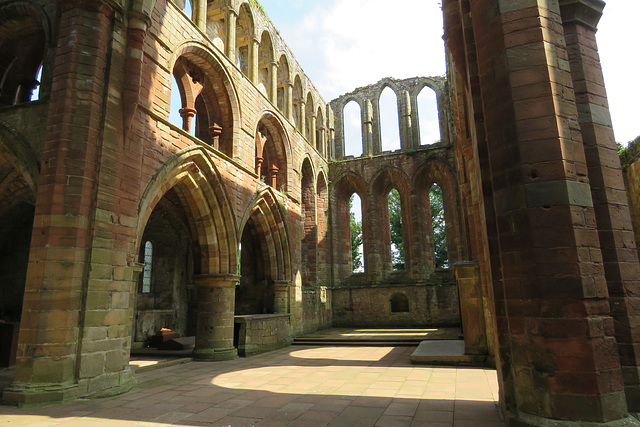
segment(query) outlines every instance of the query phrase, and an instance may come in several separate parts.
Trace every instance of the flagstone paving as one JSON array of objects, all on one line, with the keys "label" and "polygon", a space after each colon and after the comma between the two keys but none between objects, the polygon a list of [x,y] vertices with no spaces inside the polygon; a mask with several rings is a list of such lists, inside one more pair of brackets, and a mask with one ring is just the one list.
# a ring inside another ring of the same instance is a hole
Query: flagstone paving
[{"label": "flagstone paving", "polygon": [[476,427],[505,426],[497,409],[498,390],[496,372],[490,369],[474,368],[434,367],[411,364],[410,357],[414,347],[312,347],[296,346],[252,357],[216,363],[191,362],[137,374],[138,385],[129,393],[109,398],[76,401],[68,404],[24,409],[0,405],[0,426],[29,426],[33,427],[106,425],[113,426],[144,426],[157,427],[170,425],[201,426],[302,426],[381,426],[472,426]]}]

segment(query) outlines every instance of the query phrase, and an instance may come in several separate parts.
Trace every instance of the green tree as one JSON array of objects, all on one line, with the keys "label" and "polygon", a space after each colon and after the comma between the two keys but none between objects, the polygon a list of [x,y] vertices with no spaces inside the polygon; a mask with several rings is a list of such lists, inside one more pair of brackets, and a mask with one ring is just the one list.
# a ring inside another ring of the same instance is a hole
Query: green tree
[{"label": "green tree", "polygon": [[356,220],[353,210],[353,205],[355,194],[350,197],[349,205],[351,244],[352,262],[352,267],[353,271],[361,271],[363,267],[362,258],[360,251],[360,249],[363,243],[362,226],[362,222]]},{"label": "green tree", "polygon": [[443,203],[443,195],[442,190],[439,186],[434,184],[431,188],[429,194],[429,198],[433,231],[434,251],[435,268],[447,268],[449,265],[447,245],[445,230],[445,223]]},{"label": "green tree", "polygon": [[392,249],[392,262],[394,270],[403,270],[405,266],[402,227],[401,202],[399,193],[396,189],[392,189],[389,194],[388,199],[389,214]]}]

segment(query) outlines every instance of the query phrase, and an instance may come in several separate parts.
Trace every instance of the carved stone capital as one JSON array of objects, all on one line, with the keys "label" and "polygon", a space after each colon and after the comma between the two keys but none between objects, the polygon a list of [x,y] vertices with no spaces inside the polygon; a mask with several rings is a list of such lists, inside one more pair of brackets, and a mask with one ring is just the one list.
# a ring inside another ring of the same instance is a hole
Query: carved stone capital
[{"label": "carved stone capital", "polygon": [[560,0],[561,16],[564,24],[570,23],[583,25],[595,31],[598,23],[602,15],[605,6],[605,2],[601,0]]}]

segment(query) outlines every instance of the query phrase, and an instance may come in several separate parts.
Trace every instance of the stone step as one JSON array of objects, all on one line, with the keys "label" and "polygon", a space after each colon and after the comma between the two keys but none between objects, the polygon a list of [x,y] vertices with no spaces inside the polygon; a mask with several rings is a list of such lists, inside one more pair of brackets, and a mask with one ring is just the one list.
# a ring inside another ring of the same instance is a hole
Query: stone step
[{"label": "stone step", "polygon": [[465,354],[464,340],[427,340],[421,342],[411,356],[412,364],[438,365],[461,366],[485,366],[487,359],[487,355]]},{"label": "stone step", "polygon": [[344,340],[330,341],[332,340],[306,340],[302,341],[294,340],[291,345],[304,346],[358,346],[391,347],[395,346],[406,347],[415,347],[419,342],[399,341],[381,341],[365,340],[361,341],[351,340],[348,341]]}]

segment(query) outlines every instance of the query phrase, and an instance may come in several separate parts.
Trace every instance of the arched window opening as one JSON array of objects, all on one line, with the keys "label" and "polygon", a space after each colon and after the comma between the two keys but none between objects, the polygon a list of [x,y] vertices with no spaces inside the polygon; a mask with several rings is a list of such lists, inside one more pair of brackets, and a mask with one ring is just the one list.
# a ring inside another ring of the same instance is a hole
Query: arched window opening
[{"label": "arched window opening", "polygon": [[352,271],[355,273],[364,272],[365,263],[363,249],[362,214],[362,202],[360,197],[356,192],[349,198],[349,219],[351,243],[351,251]]},{"label": "arched window opening", "polygon": [[434,262],[435,268],[449,268],[449,261],[446,236],[446,227],[444,211],[444,196],[441,188],[436,184],[434,184],[429,191],[429,202],[432,224],[432,230],[434,246]]},{"label": "arched window opening", "polygon": [[296,75],[294,82],[293,93],[293,118],[295,127],[298,132],[303,133],[305,129],[301,129],[302,121],[302,116],[305,112],[300,110],[302,110],[301,106],[303,102],[302,84],[299,75]]},{"label": "arched window opening", "polygon": [[420,92],[417,98],[420,136],[420,145],[428,145],[440,142],[441,138],[439,122],[438,109],[436,94],[432,88],[425,86]]},{"label": "arched window opening", "polygon": [[319,152],[321,156],[326,156],[325,151],[326,129],[324,121],[324,116],[320,105],[317,110],[316,117],[316,148],[318,152]]},{"label": "arched window opening", "polygon": [[343,122],[344,129],[345,155],[347,156],[351,155],[359,158],[363,152],[362,129],[361,109],[359,104],[355,101],[350,101],[345,106],[343,112],[344,121]]},{"label": "arched window opening", "polygon": [[273,122],[267,118],[260,121],[256,130],[255,143],[255,172],[263,182],[279,191],[287,191],[287,160],[281,133]]},{"label": "arched window opening", "polygon": [[189,17],[189,19],[193,20],[193,8],[192,4],[190,0],[185,0],[184,9],[185,14]]},{"label": "arched window opening", "polygon": [[[45,30],[39,16],[31,13],[35,6],[27,2],[14,2],[16,6],[9,6],[12,2],[7,2],[7,9],[3,11],[2,19],[0,23],[0,106],[19,104],[33,100],[33,93],[39,83],[37,76],[45,55],[47,43]],[[14,9],[10,13],[9,9]]]},{"label": "arched window opening", "polygon": [[316,210],[317,236],[318,245],[316,269],[316,276],[319,284],[327,283],[329,280],[329,261],[328,250],[329,246],[328,237],[328,193],[327,184],[323,174],[319,174],[317,180],[317,206]]},{"label": "arched window opening", "polygon": [[173,69],[169,110],[169,122],[229,156],[233,156],[233,115],[228,113],[232,110],[232,104],[224,82],[215,68],[209,68],[211,64],[196,56],[181,56],[176,62]]},{"label": "arched window opening", "polygon": [[407,297],[404,293],[396,293],[391,296],[390,301],[390,309],[391,313],[397,313],[408,312],[410,311],[409,306],[409,301]]},{"label": "arched window opening", "polygon": [[270,99],[272,99],[272,93],[271,95],[272,85],[271,83],[272,79],[272,73],[275,71],[272,66],[274,62],[272,41],[268,31],[264,31],[262,35],[259,48],[258,81],[258,89]]},{"label": "arched window opening", "polygon": [[144,248],[143,262],[144,260],[144,268],[142,276],[142,280],[141,293],[150,293],[151,291],[152,264],[153,258],[153,245],[151,241],[146,241]]},{"label": "arched window opening", "polygon": [[247,5],[244,3],[240,10],[236,23],[236,56],[237,64],[236,64],[245,76],[249,76],[250,46],[253,40],[254,30],[251,15]]},{"label": "arched window opening", "polygon": [[302,281],[303,285],[313,285],[316,281],[317,259],[318,229],[316,218],[316,206],[317,196],[314,191],[313,172],[310,162],[306,159],[302,167],[302,177],[301,186],[303,226],[302,251]]},{"label": "arched window opening", "polygon": [[285,55],[282,55],[280,58],[277,71],[277,106],[278,110],[284,114],[290,114],[286,110],[287,85],[290,84],[289,79],[289,68],[287,59]]},{"label": "arched window opening", "polygon": [[380,123],[381,131],[381,139],[382,151],[394,151],[401,148],[397,97],[396,93],[388,86],[382,91],[379,100]]},{"label": "arched window opening", "polygon": [[182,128],[183,122],[182,118],[180,115],[180,110],[182,107],[182,103],[179,85],[176,79],[175,74],[172,74],[171,79],[171,87],[169,115],[169,122],[177,127]]},{"label": "arched window opening", "polygon": [[42,78],[42,65],[39,66],[36,76],[36,82],[30,99],[31,101],[35,101],[39,100],[40,96],[40,89]]},{"label": "arched window opening", "polygon": [[401,199],[399,192],[395,189],[392,189],[388,195],[388,204],[390,228],[391,251],[393,270],[405,270],[405,258],[403,241],[402,222]]},{"label": "arched window opening", "polygon": [[228,13],[234,13],[226,8],[224,1],[219,0],[208,1],[206,25],[206,34],[213,44],[222,52],[226,52],[225,48],[225,43],[227,39],[226,22]]},{"label": "arched window opening", "polygon": [[172,78],[171,92],[169,113],[169,121],[194,136],[197,136],[197,115],[198,107],[200,107],[200,111],[206,111],[200,93],[203,89],[202,78],[195,69],[186,69],[187,67],[191,68],[189,61],[183,60],[176,64]]},{"label": "arched window opening", "polygon": [[306,123],[304,133],[305,138],[311,143],[313,143],[313,137],[315,137],[315,133],[314,122],[315,119],[314,114],[314,106],[312,94],[308,92],[306,100],[306,109],[305,113],[306,117]]}]

